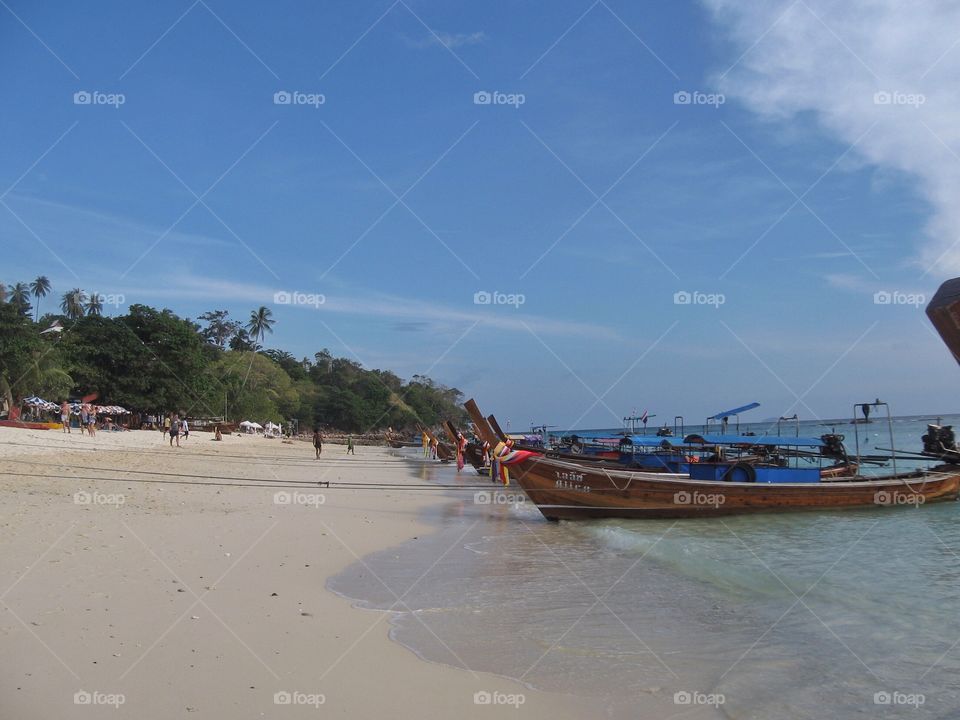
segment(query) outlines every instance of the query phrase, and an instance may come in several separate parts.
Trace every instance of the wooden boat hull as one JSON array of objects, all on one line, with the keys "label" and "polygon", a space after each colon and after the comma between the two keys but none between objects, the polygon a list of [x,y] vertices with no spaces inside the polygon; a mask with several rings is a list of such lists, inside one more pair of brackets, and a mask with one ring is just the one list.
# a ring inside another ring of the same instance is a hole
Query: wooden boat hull
[{"label": "wooden boat hull", "polygon": [[927,474],[917,473],[882,479],[819,483],[759,483],[692,480],[684,475],[624,471],[587,466],[534,455],[510,466],[510,475],[547,519],[624,518],[683,518],[724,516],[737,514],[879,507],[913,506],[957,499],[960,492],[960,466],[945,466],[939,471]]},{"label": "wooden boat hull", "polygon": [[25,429],[43,430],[62,429],[62,423],[44,422],[36,422],[13,420],[0,420],[0,427],[7,427]]}]

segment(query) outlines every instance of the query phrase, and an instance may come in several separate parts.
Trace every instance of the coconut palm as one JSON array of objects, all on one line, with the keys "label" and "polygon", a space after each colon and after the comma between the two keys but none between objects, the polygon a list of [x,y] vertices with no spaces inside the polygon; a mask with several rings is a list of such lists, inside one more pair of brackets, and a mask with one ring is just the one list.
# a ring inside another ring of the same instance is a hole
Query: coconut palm
[{"label": "coconut palm", "polygon": [[31,309],[31,304],[29,298],[29,286],[25,283],[17,282],[10,291],[9,302],[14,305],[21,314],[28,315]]},{"label": "coconut palm", "polygon": [[74,288],[63,295],[60,307],[63,313],[71,320],[75,320],[83,316],[85,312],[84,304],[86,300],[86,294],[81,288]]},{"label": "coconut palm", "polygon": [[98,293],[91,293],[88,297],[85,305],[86,315],[91,316],[102,316],[103,307],[102,296]]},{"label": "coconut palm", "polygon": [[39,316],[40,300],[50,292],[51,288],[50,282],[46,276],[40,275],[30,285],[30,290],[37,302],[36,309],[36,319],[38,322]]},{"label": "coconut palm", "polygon": [[257,310],[251,312],[250,319],[246,327],[247,330],[254,339],[262,342],[266,333],[273,333],[272,327],[276,321],[272,319],[272,311],[264,306],[262,306]]}]

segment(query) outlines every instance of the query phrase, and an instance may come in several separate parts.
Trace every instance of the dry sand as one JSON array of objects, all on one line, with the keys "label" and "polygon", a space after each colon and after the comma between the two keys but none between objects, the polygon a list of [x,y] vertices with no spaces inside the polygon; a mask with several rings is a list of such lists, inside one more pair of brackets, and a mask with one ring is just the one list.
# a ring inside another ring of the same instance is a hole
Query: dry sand
[{"label": "dry sand", "polygon": [[[292,718],[328,716],[358,718],[593,717],[586,700],[535,691],[509,680],[428,663],[388,639],[388,613],[358,609],[325,589],[325,580],[366,554],[432,531],[419,520],[424,504],[448,502],[439,493],[272,487],[201,486],[196,474],[289,481],[413,482],[408,463],[382,448],[359,447],[355,457],[346,457],[341,446],[327,446],[323,459],[315,462],[310,444],[234,436],[215,444],[208,434],[194,433],[181,450],[169,448],[159,432],[100,433],[96,438],[58,432],[0,429],[0,719],[23,720],[103,716],[113,718]],[[523,706],[474,704],[474,694],[483,691],[523,696]],[[298,496],[292,504],[276,504],[276,492],[322,493],[325,499]],[[277,704],[275,693],[290,693],[291,704]],[[137,475],[129,471],[162,471],[176,476]]]}]

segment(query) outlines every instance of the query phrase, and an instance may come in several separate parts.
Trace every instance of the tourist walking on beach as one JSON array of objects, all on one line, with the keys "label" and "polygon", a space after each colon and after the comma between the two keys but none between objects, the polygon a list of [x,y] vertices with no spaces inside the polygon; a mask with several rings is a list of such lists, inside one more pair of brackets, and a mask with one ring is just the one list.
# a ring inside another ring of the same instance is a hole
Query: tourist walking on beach
[{"label": "tourist walking on beach", "polygon": [[169,425],[169,438],[170,446],[172,447],[175,439],[177,447],[180,447],[179,434],[180,426],[178,414],[174,414]]},{"label": "tourist walking on beach", "polygon": [[90,437],[95,436],[96,428],[96,423],[97,417],[96,412],[92,405],[87,404],[88,412],[87,418],[88,420],[88,426],[87,431]]},{"label": "tourist walking on beach", "polygon": [[347,442],[347,448],[346,453],[355,455],[354,441],[353,440],[352,435],[348,435]]},{"label": "tourist walking on beach", "polygon": [[85,434],[88,424],[88,412],[87,407],[88,407],[85,403],[80,406],[80,425],[81,435]]},{"label": "tourist walking on beach", "polygon": [[315,428],[313,435],[313,445],[315,449],[316,455],[316,459],[320,459],[321,454],[322,450],[322,444],[323,438],[319,428]]},{"label": "tourist walking on beach", "polygon": [[161,431],[164,437],[169,434],[171,426],[171,415],[166,415],[161,425]]},{"label": "tourist walking on beach", "polygon": [[71,433],[70,422],[70,411],[71,411],[69,403],[65,400],[62,404],[60,410],[61,422],[63,426],[63,431],[67,433]]},{"label": "tourist walking on beach", "polygon": [[184,440],[188,439],[189,433],[189,429],[188,422],[185,416],[180,423],[180,430]]}]

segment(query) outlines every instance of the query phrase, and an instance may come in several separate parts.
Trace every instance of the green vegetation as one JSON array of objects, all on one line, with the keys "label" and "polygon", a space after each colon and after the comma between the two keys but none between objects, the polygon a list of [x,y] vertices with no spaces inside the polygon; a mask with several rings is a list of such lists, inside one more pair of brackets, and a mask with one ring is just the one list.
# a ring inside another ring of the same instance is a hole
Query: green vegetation
[{"label": "green vegetation", "polygon": [[[62,295],[59,314],[47,313],[37,319],[40,301],[50,292],[50,283],[43,275],[30,284],[0,285],[0,391],[8,406],[31,394],[55,401],[98,392],[98,403],[121,405],[137,412],[185,412],[191,416],[226,416],[228,420],[286,421],[295,418],[305,430],[317,425],[358,433],[386,428],[409,429],[420,423],[431,426],[448,417],[463,422],[462,394],[417,374],[408,383],[389,371],[364,369],[358,362],[333,356],[326,348],[300,361],[284,350],[262,348],[261,344],[277,322],[265,306],[253,311],[246,323],[232,320],[224,309],[203,313],[196,322],[144,305],[131,305],[124,316],[103,317],[101,299],[75,287]],[[41,333],[57,323],[64,329]],[[37,301],[36,313],[30,295]]]}]

